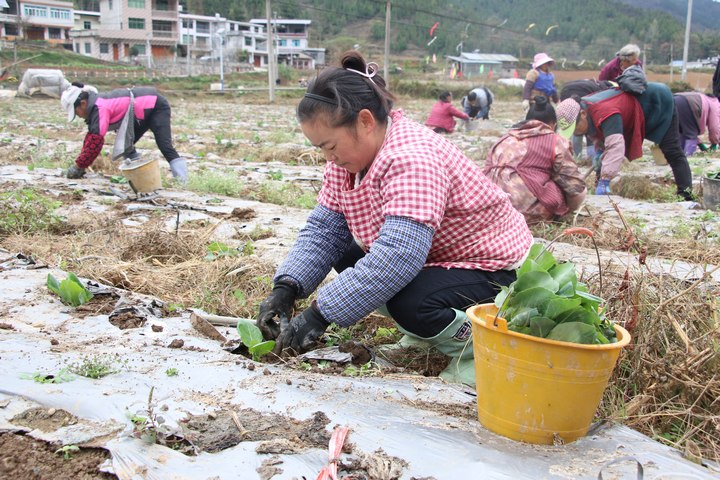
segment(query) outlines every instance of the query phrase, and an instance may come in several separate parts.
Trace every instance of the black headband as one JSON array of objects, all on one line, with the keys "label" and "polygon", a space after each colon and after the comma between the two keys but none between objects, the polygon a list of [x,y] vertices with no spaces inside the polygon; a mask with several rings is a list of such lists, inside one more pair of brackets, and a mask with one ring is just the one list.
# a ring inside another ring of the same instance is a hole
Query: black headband
[{"label": "black headband", "polygon": [[338,103],[333,99],[324,96],[311,93],[306,93],[305,92],[304,97],[320,101],[334,106],[338,106]]}]

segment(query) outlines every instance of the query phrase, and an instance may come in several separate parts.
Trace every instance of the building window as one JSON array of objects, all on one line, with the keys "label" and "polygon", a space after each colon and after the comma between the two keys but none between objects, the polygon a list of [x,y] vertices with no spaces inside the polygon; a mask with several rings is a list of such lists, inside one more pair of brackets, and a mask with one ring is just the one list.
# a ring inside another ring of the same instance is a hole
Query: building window
[{"label": "building window", "polygon": [[168,21],[152,20],[152,26],[153,34],[158,36],[165,37],[173,37],[173,23]]},{"label": "building window", "polygon": [[284,40],[279,40],[279,42],[278,43],[280,47],[284,47],[287,46],[287,40],[283,39]]},{"label": "building window", "polygon": [[192,20],[188,19],[184,19],[183,18],[182,23],[183,28],[187,29],[191,29],[193,25],[191,24],[193,24]]},{"label": "building window", "polygon": [[145,0],[128,0],[128,7],[131,8],[135,8],[144,9],[145,7]]},{"label": "building window", "polygon": [[64,9],[54,8],[50,8],[50,18],[54,19],[63,20],[69,20],[70,18],[70,10]]},{"label": "building window", "polygon": [[250,37],[245,37],[244,42],[245,46],[251,46],[252,44],[252,38]]},{"label": "building window", "polygon": [[113,9],[113,0],[109,0],[108,5],[108,9],[112,11]]},{"label": "building window", "polygon": [[295,47],[301,47],[300,40],[295,39],[293,40],[292,41],[292,46]]},{"label": "building window", "polygon": [[109,44],[107,43],[100,43],[99,45],[99,49],[101,54],[108,54],[109,52]]},{"label": "building window", "polygon": [[133,47],[137,53],[137,55],[145,55],[146,53],[146,45],[144,44],[134,44]]},{"label": "building window", "polygon": [[85,54],[91,54],[92,52],[92,50],[91,43],[87,42],[85,43],[84,44],[84,50]]},{"label": "building window", "polygon": [[74,46],[75,53],[80,53],[80,44],[78,43],[77,42]]},{"label": "building window", "polygon": [[42,7],[30,5],[23,5],[24,16],[44,17],[48,17],[47,7]]},{"label": "building window", "polygon": [[145,28],[145,19],[141,18],[128,18],[128,28],[131,29],[139,29],[144,30]]},{"label": "building window", "polygon": [[198,21],[197,23],[196,21],[196,29],[197,33],[201,33],[208,34],[210,33],[210,26],[209,22],[202,22]]},{"label": "building window", "polygon": [[191,39],[190,35],[188,35],[184,34],[183,36],[182,34],[182,41],[181,43],[185,45],[190,45],[191,43]]},{"label": "building window", "polygon": [[8,36],[18,36],[18,29],[17,25],[13,24],[6,23],[5,26],[5,34]]},{"label": "building window", "polygon": [[48,28],[48,35],[50,39],[62,39],[62,32],[60,28]]},{"label": "building window", "polygon": [[83,21],[84,29],[88,30],[92,28],[91,22],[89,21]]},{"label": "building window", "polygon": [[156,0],[153,9],[161,11],[168,11],[170,10],[170,6],[168,1],[166,0]]}]

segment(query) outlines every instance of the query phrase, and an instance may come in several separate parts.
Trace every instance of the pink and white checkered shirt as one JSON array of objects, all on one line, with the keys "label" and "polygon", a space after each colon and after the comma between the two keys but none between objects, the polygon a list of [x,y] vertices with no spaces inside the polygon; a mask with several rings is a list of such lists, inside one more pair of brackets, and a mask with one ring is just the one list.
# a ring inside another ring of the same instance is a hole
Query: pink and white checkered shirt
[{"label": "pink and white checkered shirt", "polygon": [[392,124],[384,142],[369,170],[358,186],[354,187],[356,176],[330,162],[326,165],[323,186],[318,197],[318,203],[330,209],[343,214],[354,237],[369,251],[377,238],[386,216],[402,216],[430,226],[435,232],[430,250],[425,266],[495,271],[512,266],[524,258],[532,243],[532,236],[522,215],[513,208],[508,195],[484,176],[480,167],[464,155],[454,144],[420,124],[408,119],[398,110],[391,113]]}]

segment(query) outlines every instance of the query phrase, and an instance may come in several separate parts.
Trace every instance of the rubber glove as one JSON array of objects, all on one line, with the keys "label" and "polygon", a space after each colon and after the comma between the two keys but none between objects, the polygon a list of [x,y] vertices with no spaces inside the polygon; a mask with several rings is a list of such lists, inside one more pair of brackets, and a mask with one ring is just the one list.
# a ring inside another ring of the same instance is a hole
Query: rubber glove
[{"label": "rubber glove", "polygon": [[188,170],[187,163],[185,159],[181,157],[174,159],[169,162],[170,169],[174,178],[176,178],[179,182],[183,183],[187,183],[188,179]]},{"label": "rubber glove", "polygon": [[526,112],[529,110],[530,104],[529,100],[528,99],[524,99],[522,102],[522,107],[524,112]]},{"label": "rubber glove", "polygon": [[598,182],[595,193],[597,195],[604,195],[609,194],[611,193],[609,185],[610,181],[609,179],[600,179]]},{"label": "rubber glove", "polygon": [[83,177],[87,171],[83,168],[81,168],[74,164],[67,170],[66,175],[66,177],[70,179],[79,179]]},{"label": "rubber glove", "polygon": [[322,316],[315,302],[313,302],[311,306],[295,317],[290,322],[282,331],[276,342],[274,352],[278,354],[289,349],[291,353],[298,354],[303,353],[309,350],[323,334],[330,324]]},{"label": "rubber glove", "polygon": [[283,282],[278,282],[275,285],[271,294],[260,304],[259,313],[256,324],[261,331],[265,340],[272,340],[277,338],[280,334],[282,329],[282,325],[286,325],[289,321],[297,294],[297,290],[293,285]]}]

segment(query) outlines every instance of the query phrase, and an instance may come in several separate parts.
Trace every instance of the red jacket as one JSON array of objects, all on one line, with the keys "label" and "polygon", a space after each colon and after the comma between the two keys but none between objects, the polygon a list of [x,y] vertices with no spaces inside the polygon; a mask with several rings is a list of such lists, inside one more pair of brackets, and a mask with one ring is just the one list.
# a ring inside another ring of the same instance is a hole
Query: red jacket
[{"label": "red jacket", "polygon": [[429,116],[425,123],[425,125],[431,128],[439,127],[444,129],[451,133],[455,127],[455,123],[454,116],[466,120],[469,118],[467,114],[458,110],[449,102],[438,101],[433,106]]}]

